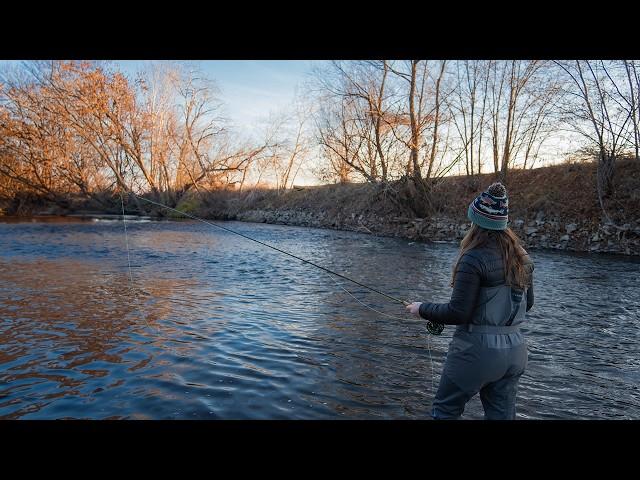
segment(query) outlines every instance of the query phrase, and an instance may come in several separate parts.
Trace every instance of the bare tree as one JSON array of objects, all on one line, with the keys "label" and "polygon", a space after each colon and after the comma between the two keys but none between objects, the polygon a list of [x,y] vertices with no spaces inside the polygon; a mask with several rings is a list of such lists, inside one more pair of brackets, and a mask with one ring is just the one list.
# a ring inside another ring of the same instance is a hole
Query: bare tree
[{"label": "bare tree", "polygon": [[193,65],[175,64],[171,66],[162,65],[160,69],[153,69],[141,78],[144,92],[146,110],[151,122],[147,127],[149,132],[147,149],[153,170],[161,175],[167,194],[173,192],[173,201],[177,203],[180,197],[192,191],[200,192],[210,189],[238,185],[242,188],[250,169],[273,145],[242,141],[228,128],[229,122],[222,114],[222,104],[217,86]]},{"label": "bare tree", "polygon": [[[243,179],[249,167],[269,146],[240,142],[227,129],[228,121],[219,114],[221,105],[215,86],[196,69],[183,65],[157,66],[141,73],[133,83],[103,62],[65,61],[25,62],[13,75],[4,74],[0,94],[0,149],[2,153],[0,175],[47,198],[64,197],[75,191],[89,197],[98,189],[109,189],[116,186],[123,190],[150,191],[171,203],[177,203],[181,195],[206,188],[231,185]],[[289,175],[295,177],[294,160]]]},{"label": "bare tree", "polygon": [[295,133],[291,136],[293,140],[289,142],[285,159],[285,165],[282,174],[280,183],[284,189],[293,187],[295,180],[311,149],[310,137],[308,133],[307,128],[311,114],[309,106],[299,102],[295,106],[293,129]]},{"label": "bare tree", "polygon": [[640,76],[638,71],[640,70],[640,62],[634,60],[632,61],[624,60],[623,63],[626,75],[627,84],[629,88],[627,95],[621,94],[628,108],[632,122],[631,136],[636,160],[640,160],[640,153],[639,155],[640,144]]},{"label": "bare tree", "polygon": [[557,122],[557,117],[554,113],[561,93],[560,84],[550,62],[535,60],[512,60],[508,61],[488,61],[488,76],[486,86],[486,95],[489,117],[488,126],[494,170],[505,182],[509,169],[519,164],[524,168],[534,163],[543,144],[547,141]]},{"label": "bare tree", "polygon": [[472,60],[454,62],[456,85],[455,94],[451,95],[447,105],[450,110],[453,124],[461,141],[461,147],[464,152],[466,174],[471,175],[480,174],[482,170],[482,141],[485,128],[489,77],[490,70],[488,61]]},{"label": "bare tree", "polygon": [[394,114],[386,116],[385,120],[398,140],[404,144],[409,151],[409,160],[405,166],[405,174],[421,181],[424,175],[428,179],[434,170],[443,120],[442,107],[451,91],[443,91],[443,81],[446,71],[446,61],[434,62],[423,60],[411,60],[399,66],[394,62],[389,63],[389,70],[400,83],[396,91],[400,101],[395,102],[396,108]]},{"label": "bare tree", "polygon": [[[26,62],[16,75],[3,75],[2,105],[4,112],[2,125],[5,151],[15,160],[11,163],[20,168],[12,172],[5,169],[4,173],[51,199],[76,191],[90,196],[97,185],[104,188],[104,167],[108,166],[118,176],[124,170],[119,163],[122,151],[118,149],[113,140],[115,136],[111,129],[110,118],[105,115],[98,118],[92,114],[93,108],[102,112],[118,108],[118,104],[126,106],[128,92],[120,77],[106,74],[100,65],[90,62]],[[101,135],[96,136],[96,129]]]},{"label": "bare tree", "polygon": [[[340,112],[348,116],[343,123],[349,123],[349,134],[358,137],[357,166],[348,168],[354,169],[369,181],[388,181],[393,175],[401,156],[398,146],[398,141],[389,125],[389,119],[394,117],[393,111],[393,91],[389,87],[389,66],[387,61],[358,61],[354,62],[334,61],[327,68],[316,71],[316,101],[322,107],[318,109],[318,115],[336,115]],[[316,123],[320,129],[327,125],[325,118]],[[325,132],[321,132],[319,137],[326,137]],[[359,171],[366,170],[366,174]]]},{"label": "bare tree", "polygon": [[375,182],[376,178],[371,176],[369,166],[362,160],[362,146],[365,140],[359,133],[356,122],[350,114],[353,107],[353,100],[348,98],[342,98],[339,106],[333,105],[320,109],[319,116],[316,120],[318,140],[333,171],[339,178],[341,182],[347,181],[351,172],[356,172],[368,181]]},{"label": "bare tree", "polygon": [[569,91],[568,101],[564,106],[565,121],[577,132],[584,136],[598,151],[597,189],[599,202],[605,218],[610,221],[605,205],[605,199],[612,193],[616,159],[624,149],[628,125],[632,123],[633,109],[625,108],[620,99],[621,91],[612,73],[613,64],[602,61],[579,60],[570,62],[554,62],[568,75],[577,91]]}]

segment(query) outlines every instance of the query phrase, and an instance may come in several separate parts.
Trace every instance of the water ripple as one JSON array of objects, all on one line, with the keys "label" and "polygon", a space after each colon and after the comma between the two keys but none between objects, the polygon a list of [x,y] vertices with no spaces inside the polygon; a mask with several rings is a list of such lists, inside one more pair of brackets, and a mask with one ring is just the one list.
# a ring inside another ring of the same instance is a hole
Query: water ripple
[{"label": "water ripple", "polygon": [[[133,283],[129,283],[123,231],[119,222],[60,221],[51,223],[0,223],[0,418],[227,419],[428,418],[433,397],[453,329],[447,328],[442,336],[432,338],[430,351],[423,323],[409,318],[403,321],[380,316],[364,308],[335,286],[326,274],[294,260],[196,222],[132,222],[129,228]],[[532,252],[536,267],[536,304],[525,329],[529,347],[529,364],[518,389],[518,417],[528,419],[633,418],[640,417],[640,354],[637,339],[640,332],[639,261],[612,256]],[[398,239],[372,237],[355,233],[268,225],[232,223],[234,229],[341,272],[405,299],[448,301],[450,268],[457,248],[448,244],[413,245]],[[405,318],[404,310],[359,287],[339,281],[362,301],[387,314]],[[477,396],[466,407],[464,418],[483,418],[482,406]]]}]

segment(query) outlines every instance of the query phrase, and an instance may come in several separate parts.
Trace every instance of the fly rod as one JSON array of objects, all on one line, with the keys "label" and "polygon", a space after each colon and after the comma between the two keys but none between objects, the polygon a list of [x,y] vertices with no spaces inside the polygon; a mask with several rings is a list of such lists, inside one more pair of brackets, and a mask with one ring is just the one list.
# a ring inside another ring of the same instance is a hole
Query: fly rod
[{"label": "fly rod", "polygon": [[[229,232],[272,249],[296,259],[304,263],[309,264],[324,271],[358,285],[393,301],[407,306],[411,303],[380,291],[327,268],[276,247],[255,239],[246,235],[226,227],[205,220],[187,213],[168,206],[140,196],[132,192],[128,192],[132,195],[139,199],[154,205],[170,210],[179,214]],[[442,331],[443,325],[427,321],[427,327],[430,333],[438,334]]]}]

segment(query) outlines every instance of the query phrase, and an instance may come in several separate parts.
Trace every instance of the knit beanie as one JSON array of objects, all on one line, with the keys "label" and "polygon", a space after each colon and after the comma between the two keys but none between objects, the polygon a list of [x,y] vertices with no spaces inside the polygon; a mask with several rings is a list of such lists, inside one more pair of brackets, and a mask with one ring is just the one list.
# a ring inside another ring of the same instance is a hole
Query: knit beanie
[{"label": "knit beanie", "polygon": [[472,201],[468,209],[468,218],[474,223],[483,228],[493,230],[503,230],[507,228],[508,214],[508,199],[506,189],[504,185],[498,182],[493,184]]}]

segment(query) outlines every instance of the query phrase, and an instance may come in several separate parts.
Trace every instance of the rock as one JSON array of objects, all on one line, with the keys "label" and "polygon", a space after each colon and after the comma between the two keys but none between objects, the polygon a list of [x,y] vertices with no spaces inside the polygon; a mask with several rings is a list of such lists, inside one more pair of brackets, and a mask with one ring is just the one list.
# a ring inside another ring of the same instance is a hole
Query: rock
[{"label": "rock", "polygon": [[538,211],[535,218],[536,221],[542,221],[544,218],[544,212],[542,211]]},{"label": "rock", "polygon": [[516,228],[521,228],[524,224],[524,220],[520,219],[516,219],[518,220],[515,220],[514,225]]},{"label": "rock", "polygon": [[591,237],[591,241],[594,242],[598,242],[599,240],[599,236],[597,232],[596,234],[595,234]]},{"label": "rock", "polygon": [[577,224],[573,223],[565,225],[565,229],[568,234],[570,234],[576,230],[577,230]]},{"label": "rock", "polygon": [[525,232],[527,235],[531,235],[535,234],[538,230],[538,228],[530,226],[530,227],[525,228]]},{"label": "rock", "polygon": [[561,242],[564,242],[569,241],[570,237],[570,236],[566,234],[567,235],[563,235],[560,239]]}]

